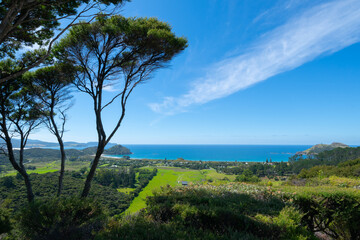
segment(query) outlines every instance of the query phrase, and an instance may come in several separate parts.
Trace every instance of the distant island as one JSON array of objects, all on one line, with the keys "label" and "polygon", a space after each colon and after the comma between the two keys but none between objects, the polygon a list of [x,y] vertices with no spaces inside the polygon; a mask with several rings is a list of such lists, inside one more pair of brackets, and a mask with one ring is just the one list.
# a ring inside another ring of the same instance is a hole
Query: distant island
[{"label": "distant island", "polygon": [[333,142],[335,143],[327,144],[319,144],[315,145],[312,147],[306,150],[298,152],[295,154],[302,155],[306,155],[315,154],[315,155],[320,153],[326,151],[332,150],[336,148],[348,148],[349,146],[345,144],[341,143]]}]

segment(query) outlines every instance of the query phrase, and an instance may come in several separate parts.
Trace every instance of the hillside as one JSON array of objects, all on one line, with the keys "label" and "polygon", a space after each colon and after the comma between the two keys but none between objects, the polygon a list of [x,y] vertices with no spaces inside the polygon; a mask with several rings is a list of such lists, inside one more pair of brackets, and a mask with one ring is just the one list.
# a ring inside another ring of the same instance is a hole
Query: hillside
[{"label": "hillside", "polygon": [[333,142],[335,143],[327,144],[319,144],[315,145],[312,147],[304,151],[297,153],[300,154],[308,155],[311,154],[318,154],[322,152],[332,150],[336,148],[348,148],[349,146],[345,144],[341,143]]},{"label": "hillside", "polygon": [[113,155],[128,155],[132,154],[130,150],[127,148],[121,145],[116,145],[110,148],[105,150],[104,153],[104,154]]},{"label": "hillside", "polygon": [[[33,162],[45,161],[47,162],[60,159],[60,152],[58,149],[46,148],[30,148],[24,150],[24,155],[25,159],[30,160]],[[89,147],[84,149],[78,150],[80,149],[67,149],[65,150],[67,158],[69,159],[73,158],[73,160],[84,156],[90,156],[96,154],[96,147]],[[127,148],[121,145],[115,145],[105,150],[103,154],[116,155],[128,155],[132,152]],[[9,164],[8,158],[4,155],[0,155],[0,164]],[[15,157],[18,157],[19,152],[17,149],[15,152]]]}]

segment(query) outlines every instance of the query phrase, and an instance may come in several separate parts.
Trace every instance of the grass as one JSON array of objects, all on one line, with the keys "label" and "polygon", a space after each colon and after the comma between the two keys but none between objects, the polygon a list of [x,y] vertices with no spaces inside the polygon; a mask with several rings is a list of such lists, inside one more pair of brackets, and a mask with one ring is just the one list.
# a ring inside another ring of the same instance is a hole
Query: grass
[{"label": "grass", "polygon": [[335,193],[345,195],[353,195],[359,197],[360,197],[360,192],[358,189],[352,188],[347,188],[332,186],[276,186],[272,188],[275,190],[280,190],[284,192],[293,193],[304,195],[316,195],[320,193],[325,194],[331,194]]},{"label": "grass", "polygon": [[[218,173],[213,169],[205,170],[195,170],[185,169],[173,167],[158,167],[158,172],[157,174],[132,202],[130,206],[126,211],[125,214],[129,214],[134,213],[146,207],[145,201],[147,196],[152,196],[154,191],[159,190],[161,186],[169,185],[172,186],[181,186],[181,181],[188,181],[189,184],[195,183],[199,183],[209,181],[217,181],[221,182],[227,176],[231,181],[236,176],[229,176],[224,174]],[[151,169],[150,167],[144,167],[147,169]]]},{"label": "grass", "polygon": [[[60,167],[60,161],[54,161],[52,162],[36,162],[28,164],[29,165],[34,166],[37,168],[34,170],[27,170],[28,175],[29,174],[33,173],[42,174],[59,171]],[[65,166],[66,171],[77,171],[84,167],[88,167],[89,166],[89,162],[74,162],[66,161]],[[1,174],[1,177],[6,176],[14,176],[18,173],[16,170],[12,170],[7,172],[3,174]]]},{"label": "grass", "polygon": [[122,193],[129,194],[136,189],[134,188],[118,188],[117,191]]}]

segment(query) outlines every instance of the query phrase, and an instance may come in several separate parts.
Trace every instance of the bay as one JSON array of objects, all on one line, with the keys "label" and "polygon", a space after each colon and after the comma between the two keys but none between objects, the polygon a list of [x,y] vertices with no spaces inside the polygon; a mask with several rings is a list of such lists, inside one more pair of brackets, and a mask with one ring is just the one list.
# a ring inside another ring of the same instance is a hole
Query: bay
[{"label": "bay", "polygon": [[[124,144],[123,146],[129,148],[132,153],[130,156],[131,158],[146,159],[161,159],[174,160],[180,158],[187,160],[200,161],[228,161],[251,162],[263,162],[270,159],[274,162],[280,162],[282,161],[287,162],[289,157],[295,154],[296,152],[305,150],[311,147],[311,145],[130,145]],[[121,157],[118,154],[116,157]]]}]

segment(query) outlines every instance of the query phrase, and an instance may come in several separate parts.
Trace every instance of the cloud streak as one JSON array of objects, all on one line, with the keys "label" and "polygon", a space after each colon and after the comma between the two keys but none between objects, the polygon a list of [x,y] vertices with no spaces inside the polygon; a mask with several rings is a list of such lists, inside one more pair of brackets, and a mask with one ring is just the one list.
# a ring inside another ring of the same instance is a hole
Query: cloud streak
[{"label": "cloud streak", "polygon": [[291,19],[287,22],[264,35],[254,46],[251,50],[244,54],[224,60],[215,64],[205,77],[195,80],[188,92],[179,97],[166,97],[162,103],[153,103],[149,105],[152,110],[159,113],[170,115],[186,111],[190,106],[203,104],[216,99],[223,98],[283,72],[291,70],[320,56],[333,53],[360,41],[360,0],[338,0],[319,5],[306,10],[297,16]]}]

